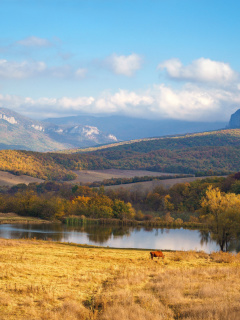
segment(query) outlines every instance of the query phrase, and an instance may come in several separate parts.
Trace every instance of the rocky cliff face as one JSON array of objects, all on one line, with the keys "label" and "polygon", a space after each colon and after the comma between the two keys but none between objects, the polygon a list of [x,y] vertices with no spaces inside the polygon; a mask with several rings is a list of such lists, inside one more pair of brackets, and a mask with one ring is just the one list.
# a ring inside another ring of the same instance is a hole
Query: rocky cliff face
[{"label": "rocky cliff face", "polygon": [[240,109],[238,109],[233,115],[232,113],[229,123],[228,128],[232,128],[232,129],[236,128],[240,128]]}]

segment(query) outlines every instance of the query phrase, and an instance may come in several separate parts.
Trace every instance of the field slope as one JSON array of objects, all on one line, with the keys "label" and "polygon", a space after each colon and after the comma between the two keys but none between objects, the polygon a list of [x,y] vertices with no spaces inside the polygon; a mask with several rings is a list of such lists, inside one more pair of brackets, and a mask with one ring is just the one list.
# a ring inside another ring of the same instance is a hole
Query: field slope
[{"label": "field slope", "polygon": [[71,319],[133,320],[186,319],[192,320],[209,319],[226,319],[237,320],[240,312],[240,280],[239,255],[235,256],[225,253],[213,253],[209,255],[202,252],[165,252],[165,260],[153,261],[149,259],[149,251],[143,250],[130,250],[103,248],[98,248],[32,240],[8,240],[0,239],[0,320],[36,319],[60,320]]}]

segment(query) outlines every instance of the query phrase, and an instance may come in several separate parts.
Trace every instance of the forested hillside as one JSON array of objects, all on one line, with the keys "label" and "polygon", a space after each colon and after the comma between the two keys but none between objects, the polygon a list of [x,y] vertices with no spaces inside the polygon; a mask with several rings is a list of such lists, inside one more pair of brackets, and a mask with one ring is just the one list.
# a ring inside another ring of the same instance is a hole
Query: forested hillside
[{"label": "forested hillside", "polygon": [[225,174],[240,170],[240,129],[234,130],[226,130],[189,135],[136,141],[131,142],[106,148],[101,148],[87,152],[76,152],[71,154],[57,153],[41,153],[25,151],[14,151],[6,150],[0,151],[0,170],[12,172],[18,174],[25,174],[43,179],[54,180],[69,180],[74,179],[75,175],[70,170],[93,169],[105,169],[109,168],[124,169],[141,169],[165,172],[204,175]]}]

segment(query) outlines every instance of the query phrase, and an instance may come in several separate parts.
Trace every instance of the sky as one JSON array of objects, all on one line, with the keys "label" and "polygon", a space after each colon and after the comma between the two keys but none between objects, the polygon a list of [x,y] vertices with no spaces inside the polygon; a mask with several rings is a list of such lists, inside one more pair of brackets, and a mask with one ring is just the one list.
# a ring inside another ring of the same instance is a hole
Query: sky
[{"label": "sky", "polygon": [[234,0],[68,0],[0,0],[1,17],[0,24],[0,107],[8,108],[35,119],[85,114],[100,115],[122,115],[150,119],[174,119],[194,121],[228,121],[231,114],[240,108],[240,21],[239,17],[240,1]]}]

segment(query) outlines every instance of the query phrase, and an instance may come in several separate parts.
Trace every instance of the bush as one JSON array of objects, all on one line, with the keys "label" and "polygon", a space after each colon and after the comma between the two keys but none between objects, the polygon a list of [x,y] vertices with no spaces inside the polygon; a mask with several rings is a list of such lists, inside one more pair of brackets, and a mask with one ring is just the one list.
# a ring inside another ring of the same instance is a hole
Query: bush
[{"label": "bush", "polygon": [[183,222],[183,220],[179,218],[178,217],[175,221],[176,224],[182,224]]}]

